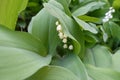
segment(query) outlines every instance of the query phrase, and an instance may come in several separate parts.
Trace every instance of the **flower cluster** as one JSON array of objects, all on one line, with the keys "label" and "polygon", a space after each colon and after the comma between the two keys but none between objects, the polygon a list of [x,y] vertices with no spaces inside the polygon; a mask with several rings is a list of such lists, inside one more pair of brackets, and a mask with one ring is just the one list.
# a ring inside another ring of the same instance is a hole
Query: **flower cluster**
[{"label": "flower cluster", "polygon": [[68,40],[68,38],[63,32],[61,24],[57,21],[56,22],[56,27],[57,25],[56,30],[58,31],[58,35],[61,40],[62,40],[63,44],[63,48],[66,49],[73,50],[73,45],[69,45],[67,44]]},{"label": "flower cluster", "polygon": [[116,12],[114,11],[116,10],[112,7],[110,7],[108,12],[106,13],[104,19],[103,17],[103,22],[108,22],[112,17],[113,19],[112,13]]}]

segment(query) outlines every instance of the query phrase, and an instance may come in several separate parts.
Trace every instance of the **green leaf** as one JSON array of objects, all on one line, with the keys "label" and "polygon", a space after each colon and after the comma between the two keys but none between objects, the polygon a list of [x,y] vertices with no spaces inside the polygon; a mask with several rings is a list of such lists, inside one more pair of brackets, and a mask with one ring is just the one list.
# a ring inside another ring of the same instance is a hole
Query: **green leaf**
[{"label": "green leaf", "polygon": [[95,34],[99,32],[93,27],[92,27],[87,23],[82,20],[78,19],[77,17],[73,16],[76,21],[79,25],[81,27],[85,30],[90,31],[90,32]]},{"label": "green leaf", "polygon": [[109,22],[109,26],[107,26],[111,29],[110,30],[112,37],[117,38],[120,40],[120,35],[119,37],[120,31],[120,26],[117,24],[113,22]]},{"label": "green leaf", "polygon": [[[55,6],[64,12],[65,12],[64,8],[61,1],[57,0],[56,1],[54,0],[50,0],[49,3]],[[66,6],[67,6],[67,5],[66,4]]]},{"label": "green leaf", "polygon": [[0,26],[0,80],[23,80],[28,77],[35,73],[36,71],[44,66],[48,65],[49,64],[51,60],[51,56],[49,56],[43,57],[39,55],[46,55],[46,50],[44,46],[42,45],[41,41],[34,37],[29,34],[22,32],[12,31],[8,29],[5,27]]},{"label": "green leaf", "polygon": [[97,68],[91,65],[87,65],[87,69],[88,73],[93,80],[119,80],[120,78],[120,73],[116,71],[109,69],[101,68]]},{"label": "green leaf", "polygon": [[109,21],[110,22],[104,23],[103,28],[110,38],[111,35],[113,38],[116,38],[120,40],[120,35],[119,37],[120,31],[120,26],[117,24],[113,22]]},{"label": "green leaf", "polygon": [[98,18],[85,15],[81,15],[83,16],[78,16],[78,18],[84,21],[97,23],[100,22],[100,19]]},{"label": "green leaf", "polygon": [[87,73],[84,65],[78,56],[72,53],[69,53],[69,54],[62,58],[54,60],[53,63],[53,65],[56,65],[64,67],[68,69],[74,73],[80,80],[88,80],[88,74]]},{"label": "green leaf", "polygon": [[9,1],[4,0],[0,0],[0,24],[1,24],[13,30],[15,29],[15,27],[18,15],[22,10],[24,10],[27,4],[28,0],[7,0]]},{"label": "green leaf", "polygon": [[44,6],[47,11],[54,16],[59,19],[60,22],[62,26],[64,34],[66,35],[73,40],[74,48],[74,50],[75,54],[79,54],[81,51],[81,54],[80,54],[83,58],[84,45],[83,34],[80,29],[78,25],[72,20],[73,19],[68,16],[61,10],[57,7],[53,5],[50,3],[45,3]]},{"label": "green leaf", "polygon": [[23,80],[28,77],[32,75],[38,70],[44,66],[48,65],[50,63],[51,57],[52,56],[42,57],[40,56],[34,52],[28,50],[17,48],[9,47],[5,46],[1,46],[0,44],[0,80]]},{"label": "green leaf", "polygon": [[99,2],[91,2],[79,8],[72,13],[74,16],[78,16],[83,15],[89,12],[89,10],[90,12],[92,8],[101,4],[102,4],[104,3],[97,1]]},{"label": "green leaf", "polygon": [[114,53],[112,57],[113,61],[113,69],[115,69],[115,70],[120,72],[120,61],[119,63],[120,59],[120,50],[118,50],[115,54]]},{"label": "green leaf", "polygon": [[45,67],[44,67],[41,69],[36,73],[34,75],[27,79],[25,80],[82,80],[78,78],[72,73],[72,72],[65,68],[57,66],[47,66]]},{"label": "green leaf", "polygon": [[40,40],[25,32],[12,31],[2,26],[0,26],[0,45],[2,46],[11,47],[24,49],[34,52],[39,53],[37,54],[45,56],[47,53],[46,49],[43,44]]},{"label": "green leaf", "polygon": [[71,13],[69,9],[69,5],[71,1],[72,0],[56,0],[63,5],[65,12],[67,15],[71,16]]},{"label": "green leaf", "polygon": [[28,28],[28,32],[35,36],[36,37],[38,37],[47,49],[48,51],[49,49],[49,53],[52,54],[54,53],[52,52],[54,52],[59,41],[58,42],[58,38],[57,34],[58,34],[56,30],[56,25],[55,24],[56,18],[52,16],[44,9],[42,9],[37,15],[33,17],[30,23]]},{"label": "green leaf", "polygon": [[98,0],[100,1],[96,0],[96,5],[92,7],[90,11],[94,11],[100,9],[105,6],[108,2],[106,4],[105,0]]},{"label": "green leaf", "polygon": [[107,47],[102,46],[98,45],[90,49],[87,49],[86,54],[84,58],[84,63],[87,64],[91,64],[97,67],[106,68],[112,68],[112,57],[110,52],[107,48]]},{"label": "green leaf", "polygon": [[113,5],[113,6],[115,9],[119,9],[120,7],[119,3],[120,5],[120,0],[114,0]]}]

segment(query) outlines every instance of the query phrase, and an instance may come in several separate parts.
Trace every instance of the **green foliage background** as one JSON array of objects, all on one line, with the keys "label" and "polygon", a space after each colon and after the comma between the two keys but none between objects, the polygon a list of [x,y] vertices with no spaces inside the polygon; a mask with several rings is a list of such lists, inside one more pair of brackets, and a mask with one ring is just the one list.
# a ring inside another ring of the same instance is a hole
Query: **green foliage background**
[{"label": "green foliage background", "polygon": [[[12,1],[11,0],[8,2],[4,0],[0,0],[0,12],[1,10],[0,17],[0,80],[119,80],[120,78],[120,49],[119,50],[120,44],[120,14],[119,16],[120,11],[118,3],[120,3],[120,0],[113,0],[115,1],[109,0],[29,0],[29,3],[27,0],[21,1],[22,0]],[[57,26],[55,24],[58,20],[62,28],[63,32],[68,38],[68,44],[73,44],[73,50],[65,49],[64,50],[62,40],[59,39],[56,29]],[[111,7],[115,8],[115,13],[112,14],[114,17],[107,22],[103,22],[102,20],[105,16],[105,14],[109,9]],[[27,8],[24,11],[20,13],[25,7]],[[18,15],[18,21],[16,20]],[[16,23],[16,28],[15,26]],[[28,6],[27,3],[28,2]]]}]

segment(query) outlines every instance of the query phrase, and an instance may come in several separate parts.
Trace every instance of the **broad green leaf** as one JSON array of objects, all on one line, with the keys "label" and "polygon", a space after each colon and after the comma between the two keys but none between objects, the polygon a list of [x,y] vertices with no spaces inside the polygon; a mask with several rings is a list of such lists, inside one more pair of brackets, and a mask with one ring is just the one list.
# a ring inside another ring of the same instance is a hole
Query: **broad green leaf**
[{"label": "broad green leaf", "polygon": [[[99,9],[105,6],[106,5],[105,1],[107,0],[98,0],[100,1],[96,0],[96,5],[91,8],[90,11],[94,11]],[[107,3],[108,3],[108,2],[107,1]]]},{"label": "broad green leaf", "polygon": [[93,80],[90,76],[88,80]]},{"label": "broad green leaf", "polygon": [[91,65],[87,65],[87,70],[90,77],[94,80],[119,80],[120,78],[120,72],[115,71],[110,69],[104,68],[97,68]]},{"label": "broad green leaf", "polygon": [[57,66],[47,66],[45,67],[44,67],[41,69],[36,73],[34,75],[27,79],[25,80],[82,80],[78,78],[72,73],[72,72],[65,68]]},{"label": "broad green leaf", "polygon": [[74,73],[80,80],[88,80],[88,74],[87,73],[84,65],[78,56],[72,53],[69,53],[69,54],[62,58],[54,60],[53,65],[56,65],[64,67],[68,69]]},{"label": "broad green leaf", "polygon": [[27,4],[28,0],[0,0],[0,24],[1,24],[13,30],[15,29],[15,27],[18,15],[22,10],[24,10]]},{"label": "broad green leaf", "polygon": [[51,60],[51,56],[49,56],[43,57],[37,54],[37,53],[30,50],[19,48],[17,48],[9,46],[6,45],[6,46],[1,45],[1,42],[0,45],[0,80],[23,80],[28,77],[32,75],[38,70],[44,66],[48,65],[49,64]]},{"label": "broad green leaf", "polygon": [[79,25],[79,26],[83,28],[83,30],[85,30],[90,31],[90,32],[95,34],[99,32],[93,27],[92,27],[87,23],[82,20],[78,19],[77,17],[73,16],[76,21]]},{"label": "broad green leaf", "polygon": [[47,53],[46,49],[43,44],[40,40],[25,32],[12,31],[6,28],[7,27],[0,26],[0,46],[12,47],[17,48],[24,49],[34,52],[39,53],[37,54],[45,56]]},{"label": "broad green leaf", "polygon": [[82,54],[84,50],[84,47],[83,34],[80,29],[78,25],[68,16],[62,11],[57,7],[53,5],[50,3],[45,3],[44,6],[47,11],[54,16],[59,19],[60,22],[62,26],[64,34],[66,35],[73,40],[74,48],[74,52],[77,54],[79,54],[81,50],[81,53],[80,55],[83,56],[83,54]]},{"label": "broad green leaf", "polygon": [[[49,40],[48,38],[49,42],[49,54],[54,54],[56,52],[56,48],[60,41],[60,39],[58,37],[58,33],[56,31],[56,26],[52,27],[54,26],[51,26],[49,28]],[[55,24],[55,20],[54,22],[52,19],[50,24],[54,24],[53,25]]]},{"label": "broad green leaf", "polygon": [[28,28],[28,32],[35,36],[36,37],[38,37],[45,46],[47,49],[48,50],[49,48],[49,53],[52,54],[53,54],[54,50],[55,51],[58,41],[59,43],[58,38],[57,34],[58,36],[58,34],[56,30],[56,25],[55,24],[56,18],[55,18],[48,13],[45,9],[42,9],[37,15],[33,17],[30,23]]},{"label": "broad green leaf", "polygon": [[113,22],[109,22],[109,26],[107,27],[110,27],[110,30],[112,37],[117,38],[120,40],[120,34],[119,36],[120,32],[120,26]]},{"label": "broad green leaf", "polygon": [[54,0],[50,0],[49,3],[55,6],[64,12],[65,12],[64,7],[63,8],[62,3],[60,4],[61,1],[57,0],[56,1]]},{"label": "broad green leaf", "polygon": [[112,68],[112,57],[110,52],[107,48],[107,47],[102,46],[98,45],[90,49],[88,49],[86,50],[86,54],[84,58],[84,63],[87,64],[91,64],[97,67],[106,68]]},{"label": "broad green leaf", "polygon": [[98,18],[85,15],[81,15],[83,16],[78,16],[78,18],[84,21],[96,23],[100,22],[100,19]]},{"label": "broad green leaf", "polygon": [[65,12],[67,15],[71,16],[71,13],[69,9],[69,5],[71,1],[72,0],[56,0],[63,5]]},{"label": "broad green leaf", "polygon": [[120,59],[120,50],[118,50],[115,54],[114,53],[112,57],[113,61],[113,69],[115,69],[115,70],[120,72],[120,61],[119,63]]},{"label": "broad green leaf", "polygon": [[83,15],[89,12],[89,10],[90,12],[92,8],[100,4],[102,4],[102,2],[98,2],[100,1],[96,2],[91,2],[79,8],[72,13],[74,16],[78,16]]},{"label": "broad green leaf", "polygon": [[117,24],[113,22],[109,21],[110,22],[104,23],[103,28],[108,35],[109,36],[113,36],[111,37],[116,38],[120,40],[120,35],[119,37],[120,31],[120,26]]}]

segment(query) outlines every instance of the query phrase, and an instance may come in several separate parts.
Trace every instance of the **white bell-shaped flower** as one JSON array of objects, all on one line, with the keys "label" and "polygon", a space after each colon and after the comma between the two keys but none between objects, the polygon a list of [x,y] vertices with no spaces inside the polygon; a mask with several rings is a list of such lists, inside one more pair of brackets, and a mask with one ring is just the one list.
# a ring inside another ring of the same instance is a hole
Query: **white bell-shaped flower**
[{"label": "white bell-shaped flower", "polygon": [[69,45],[65,44],[63,46],[64,49],[68,48],[68,46]]},{"label": "white bell-shaped flower", "polygon": [[73,45],[69,45],[69,50],[73,50]]},{"label": "white bell-shaped flower", "polygon": [[61,31],[62,29],[61,25],[59,24],[56,29],[57,31]]}]

